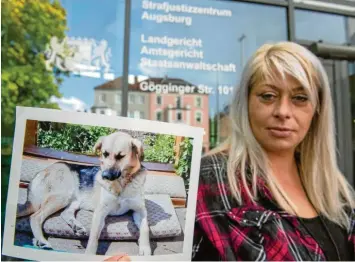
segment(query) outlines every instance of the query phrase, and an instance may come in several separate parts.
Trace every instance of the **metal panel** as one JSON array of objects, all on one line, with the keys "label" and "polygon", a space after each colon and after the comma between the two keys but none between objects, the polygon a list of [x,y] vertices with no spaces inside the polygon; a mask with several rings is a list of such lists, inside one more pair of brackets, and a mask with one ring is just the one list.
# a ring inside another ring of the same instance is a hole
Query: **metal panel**
[{"label": "metal panel", "polygon": [[[233,1],[240,2],[246,2],[271,5],[279,6],[283,6],[287,7],[290,3],[288,3],[288,1],[293,3],[295,7],[296,8],[310,10],[330,13],[344,15],[352,17],[355,17],[355,12],[351,9],[355,6],[355,2],[353,2],[342,0],[333,1],[329,0],[312,0],[308,3],[301,3],[302,0],[290,0],[286,1],[282,0],[235,0]],[[349,10],[339,9],[332,7],[327,7],[327,3],[328,4],[336,6],[337,5],[343,7],[349,7]],[[316,4],[309,4],[313,2]],[[318,3],[319,1],[319,5],[315,5]]]},{"label": "metal panel", "polygon": [[339,60],[345,60],[354,61],[355,59],[355,46],[349,46],[335,45],[320,43],[312,43],[309,48],[315,54],[324,58],[327,58]]},{"label": "metal panel", "polygon": [[125,3],[125,22],[124,41],[123,66],[122,87],[122,103],[121,116],[127,116],[128,108],[128,85],[129,63],[129,58],[130,36],[130,23],[131,15],[130,17],[131,11],[131,0],[126,0]]},{"label": "metal panel", "polygon": [[328,76],[330,85],[332,98],[334,109],[334,117],[336,132],[337,156],[337,161],[340,169],[346,177],[350,184],[354,186],[353,162],[352,135],[352,125],[350,92],[347,66],[348,66],[346,61],[327,60],[320,58]]},{"label": "metal panel", "polygon": [[[310,10],[329,13],[335,14],[344,15],[352,17],[355,17],[354,6],[348,5],[349,6],[349,10],[339,9],[333,7],[329,7],[320,5],[314,5],[306,3],[302,3],[295,1],[294,0],[294,4],[295,8],[300,9]],[[313,2],[317,2],[317,1],[313,1]],[[348,7],[346,6],[344,5],[344,7]],[[319,1],[319,2],[323,2],[321,1]]]},{"label": "metal panel", "polygon": [[248,2],[252,3],[263,4],[279,6],[284,6],[286,7],[288,5],[287,0],[233,0],[236,2]]},{"label": "metal panel", "polygon": [[[347,6],[351,6],[355,7],[355,3],[354,1],[344,0],[335,0],[337,1],[331,0],[314,0],[312,1],[323,3],[335,4]],[[296,0],[292,0],[296,2],[298,1]]]},{"label": "metal panel", "polygon": [[294,10],[295,10],[293,1],[290,0],[289,3],[287,10],[287,18],[288,40],[290,41],[294,41],[296,40],[295,31],[295,17]]},{"label": "metal panel", "polygon": [[353,161],[352,138],[352,129],[351,120],[352,122],[351,112],[349,80],[348,71],[348,63],[345,61],[334,61],[334,72],[333,87],[335,106],[335,115],[337,135],[338,154],[338,160],[339,166],[341,170],[345,175],[350,183],[354,186],[353,167]]}]

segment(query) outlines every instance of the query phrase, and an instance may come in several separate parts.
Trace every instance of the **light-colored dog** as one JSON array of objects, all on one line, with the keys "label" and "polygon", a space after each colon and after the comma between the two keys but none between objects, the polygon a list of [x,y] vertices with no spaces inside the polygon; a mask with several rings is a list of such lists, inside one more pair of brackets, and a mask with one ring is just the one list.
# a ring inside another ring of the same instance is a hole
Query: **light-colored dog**
[{"label": "light-colored dog", "polygon": [[86,250],[86,254],[96,254],[99,238],[105,223],[105,218],[109,215],[121,215],[133,209],[133,219],[139,230],[139,255],[151,255],[148,223],[144,197],[144,187],[147,171],[141,164],[143,153],[143,148],[140,141],[123,132],[117,132],[108,136],[102,137],[96,143],[94,150],[101,150],[100,167],[90,183],[90,176],[81,175],[73,165],[64,163],[56,163],[38,173],[29,185],[27,201],[24,208],[18,210],[17,217],[25,216],[31,214],[30,222],[34,237],[35,246],[51,248],[50,244],[43,235],[42,226],[46,218],[61,209],[66,208],[60,215],[73,229],[79,235],[86,234],[85,228],[75,217],[75,212],[81,209],[94,211],[92,225]]}]

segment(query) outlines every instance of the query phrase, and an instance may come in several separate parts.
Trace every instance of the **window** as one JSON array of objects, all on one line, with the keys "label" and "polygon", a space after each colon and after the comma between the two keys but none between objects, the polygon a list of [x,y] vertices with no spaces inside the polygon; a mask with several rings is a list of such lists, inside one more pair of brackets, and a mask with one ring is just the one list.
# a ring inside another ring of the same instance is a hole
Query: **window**
[{"label": "window", "polygon": [[351,45],[355,46],[355,16],[354,18],[352,17],[348,17],[347,24],[348,32],[348,36],[350,45]]},{"label": "window", "polygon": [[[31,96],[31,105],[35,107],[44,107],[50,103],[43,104],[43,93],[51,99],[51,103],[56,103],[59,109],[71,112],[81,111],[99,114],[105,114],[106,106],[112,108],[115,103],[114,95],[123,74],[123,53],[125,10],[125,0],[108,1],[104,4],[100,1],[95,0],[85,1],[85,8],[83,2],[65,0],[51,1],[27,1],[29,8],[24,12],[20,12],[8,18],[6,22],[10,25],[17,21],[25,21],[29,11],[35,18],[32,23],[17,27],[6,26],[2,20],[2,50],[11,57],[11,35],[20,35],[22,31],[26,31],[26,39],[36,39],[36,44],[24,52],[30,52],[23,55],[27,58],[26,68],[36,76],[35,80],[18,84],[18,93],[13,95],[19,105],[23,105],[21,97],[26,93],[35,90]],[[10,104],[5,107],[9,108],[8,113],[2,111],[2,115],[8,120],[2,123],[2,149],[4,140],[12,141],[15,104]],[[7,163],[11,156],[12,142],[4,145],[7,149],[2,151],[2,166],[2,188],[6,193],[10,167]],[[16,81],[15,73],[13,69],[17,66],[21,65],[21,61],[2,63],[2,72],[10,72],[9,87]],[[13,11],[13,6],[17,5],[18,1],[8,1],[2,12]],[[45,22],[46,26],[42,26],[43,31],[39,32],[30,28],[37,28]],[[46,50],[51,52],[50,56],[43,56]],[[70,55],[70,61],[65,62],[64,57]],[[50,89],[48,87],[49,79],[53,79]],[[69,245],[64,251],[71,252]],[[54,97],[59,92],[62,97]],[[9,56],[2,56],[6,61]],[[58,77],[60,84],[54,80]],[[1,95],[6,95],[4,90]],[[1,199],[6,201],[6,197]]]},{"label": "window", "polygon": [[156,97],[156,101],[157,105],[162,105],[162,96],[161,95],[157,95]]},{"label": "window", "polygon": [[106,99],[106,95],[104,94],[100,94],[99,97],[99,102],[101,103],[105,103]]},{"label": "window", "polygon": [[121,98],[122,100],[121,94],[116,94],[115,97],[115,103],[117,104],[121,104]]},{"label": "window", "polygon": [[203,107],[202,106],[202,98],[200,97],[196,97],[195,100],[195,106],[199,108]]},{"label": "window", "polygon": [[135,94],[129,94],[128,98],[128,102],[131,104],[134,104],[136,100],[136,98]]},{"label": "window", "polygon": [[181,121],[182,119],[182,113],[180,112],[178,112],[177,111],[176,116],[177,121]]},{"label": "window", "polygon": [[195,115],[195,119],[197,123],[201,124],[202,122],[202,113],[200,112],[196,112]]},{"label": "window", "polygon": [[[220,113],[229,102],[234,89],[238,84],[243,66],[259,47],[264,44],[287,40],[287,6],[275,6],[264,4],[258,4],[251,1],[179,0],[163,0],[168,4],[194,6],[201,8],[210,8],[218,10],[224,10],[224,16],[213,16],[205,14],[193,15],[187,15],[187,20],[176,23],[149,21],[145,17],[153,11],[142,8],[142,0],[132,0],[132,6],[140,7],[131,9],[131,33],[129,53],[129,74],[138,76],[138,84],[140,91],[147,94],[145,104],[151,104],[146,110],[153,110],[144,116],[155,120],[161,117],[163,121],[182,121],[187,124],[195,124],[205,129],[205,135],[208,141],[205,148],[210,148],[210,141],[215,140],[214,146],[220,143],[217,134],[223,127],[214,130],[214,138],[210,132],[213,128],[207,120],[209,115],[212,119],[217,119]],[[162,32],[168,32],[168,38],[186,39],[190,42],[194,38],[190,47],[184,45],[168,47],[168,43],[150,43],[149,36],[163,37],[167,34]],[[174,56],[168,54],[157,56],[152,53],[159,48],[170,49],[174,52],[184,52],[184,55]],[[129,103],[129,109],[133,111],[137,108]],[[163,111],[162,115],[156,112],[159,108]],[[195,115],[196,110],[201,111],[200,115]],[[130,88],[130,93],[137,92]],[[148,96],[154,99],[148,101]],[[238,25],[231,28],[231,24]],[[191,105],[190,112],[187,105]],[[170,103],[172,108],[167,108]],[[202,123],[197,123],[196,118]],[[139,104],[137,98],[135,103]],[[201,26],[206,24],[210,26]]]},{"label": "window", "polygon": [[135,102],[135,95],[133,94],[129,94],[129,104],[134,104]]},{"label": "window", "polygon": [[299,40],[322,41],[328,43],[343,44],[347,42],[346,33],[346,20],[344,16],[333,14],[312,11],[306,10],[295,10],[295,29],[296,38]]},{"label": "window", "polygon": [[133,118],[139,119],[144,117],[142,117],[143,115],[143,113],[138,110],[135,110],[134,113]]},{"label": "window", "polygon": [[139,116],[140,114],[140,119],[144,119],[144,112],[140,111]]},{"label": "window", "polygon": [[176,99],[176,108],[181,108],[181,98],[179,95]]},{"label": "window", "polygon": [[163,112],[159,111],[157,112],[156,113],[156,120],[158,121],[162,121],[162,113]]},{"label": "window", "polygon": [[140,95],[136,98],[138,98],[138,104],[144,104],[145,103],[145,99],[144,95]]}]

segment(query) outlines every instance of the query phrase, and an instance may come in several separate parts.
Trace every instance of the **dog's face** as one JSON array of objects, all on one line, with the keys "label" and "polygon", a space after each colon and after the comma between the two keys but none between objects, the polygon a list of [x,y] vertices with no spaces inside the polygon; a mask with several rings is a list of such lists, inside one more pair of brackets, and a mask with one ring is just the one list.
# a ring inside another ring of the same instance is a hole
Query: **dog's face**
[{"label": "dog's face", "polygon": [[121,132],[116,132],[112,134],[101,138],[97,142],[94,147],[94,151],[100,150],[101,152],[100,162],[102,179],[107,181],[112,181],[120,179],[122,177],[126,177],[135,172],[141,167],[140,163],[143,159],[143,149],[142,144],[139,140],[132,138],[129,134]]}]

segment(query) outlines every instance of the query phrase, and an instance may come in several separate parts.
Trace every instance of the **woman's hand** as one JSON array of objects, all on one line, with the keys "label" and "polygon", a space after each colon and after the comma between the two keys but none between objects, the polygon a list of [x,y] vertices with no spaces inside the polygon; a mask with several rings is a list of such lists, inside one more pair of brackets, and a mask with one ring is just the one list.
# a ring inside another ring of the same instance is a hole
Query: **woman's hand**
[{"label": "woman's hand", "polygon": [[118,261],[129,262],[131,261],[130,257],[126,254],[119,254],[121,255],[116,255],[108,258],[103,261]]}]

